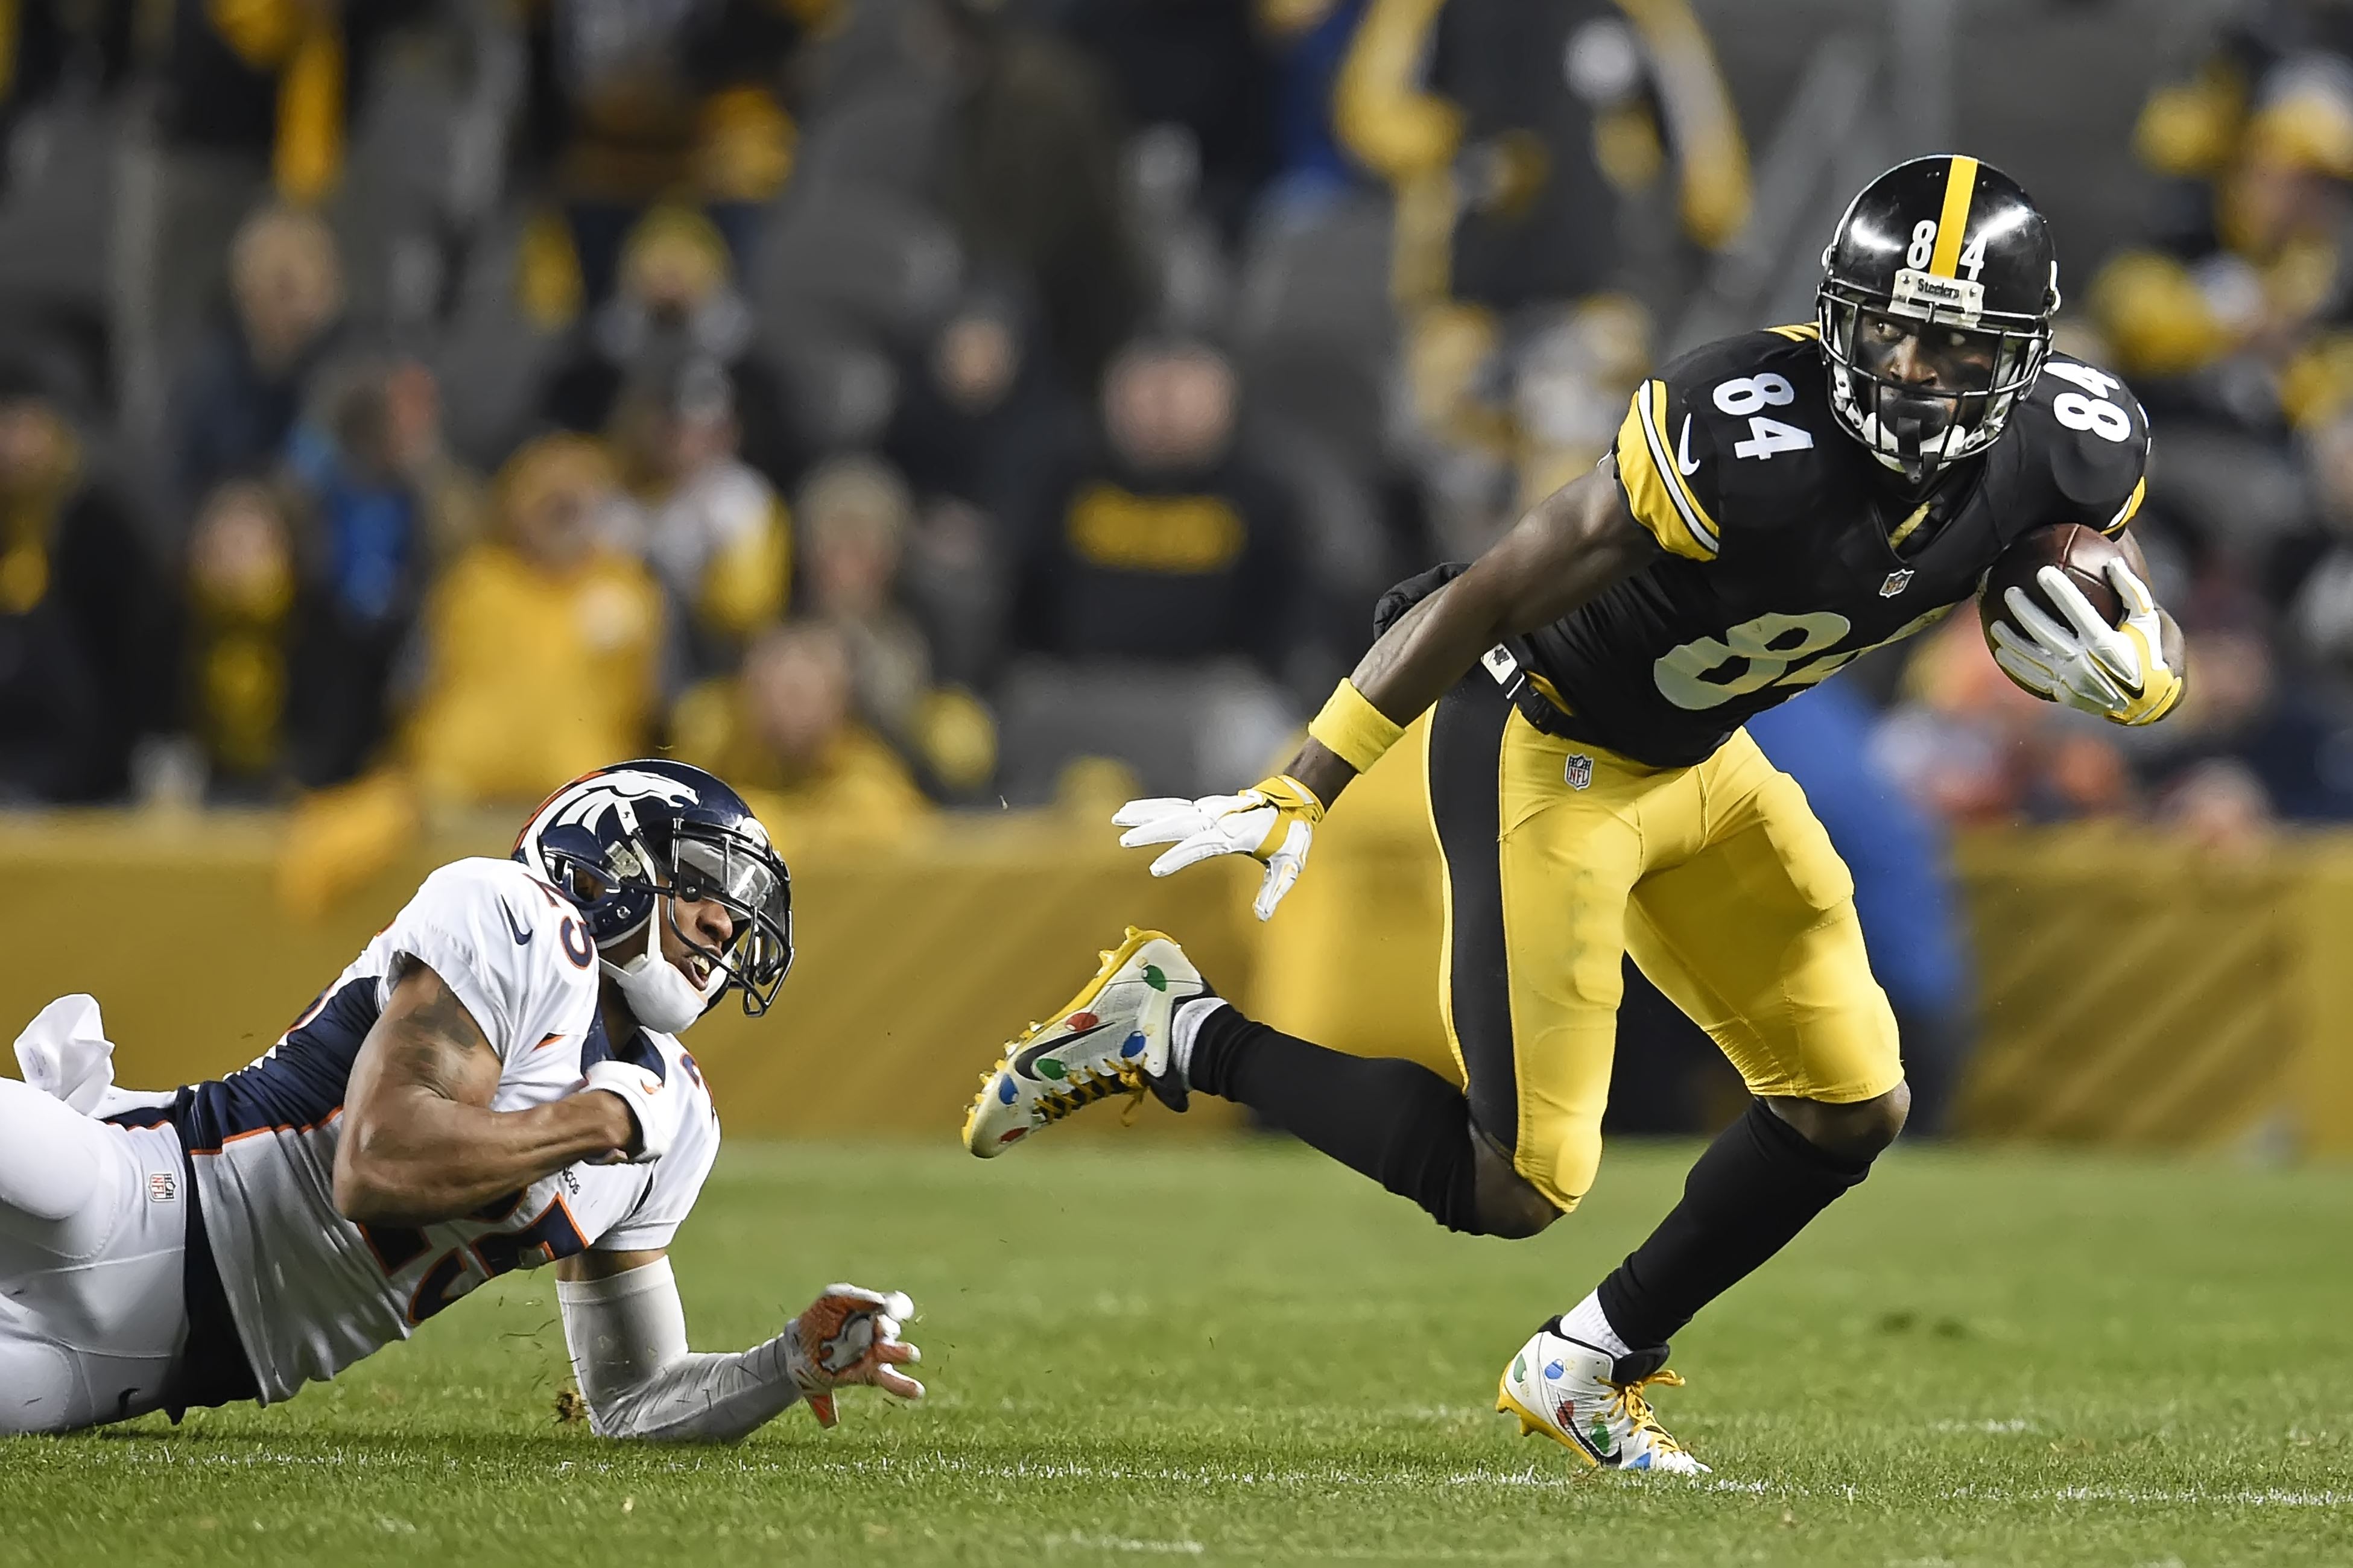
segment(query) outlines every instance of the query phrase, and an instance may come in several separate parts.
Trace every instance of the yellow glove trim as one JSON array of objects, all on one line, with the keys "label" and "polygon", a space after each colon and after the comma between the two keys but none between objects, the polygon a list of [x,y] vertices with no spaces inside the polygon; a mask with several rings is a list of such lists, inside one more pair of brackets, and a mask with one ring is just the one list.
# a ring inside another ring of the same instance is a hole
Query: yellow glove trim
[{"label": "yellow glove trim", "polygon": [[1312,827],[1322,821],[1326,808],[1319,797],[1295,777],[1283,773],[1253,785],[1251,793],[1263,796],[1278,812],[1267,833],[1251,853],[1253,858],[1264,863],[1282,848],[1293,821],[1303,821]]},{"label": "yellow glove trim", "polygon": [[1404,733],[1404,728],[1381,712],[1347,680],[1342,680],[1308,728],[1309,735],[1361,773],[1369,770]]},{"label": "yellow glove trim", "polygon": [[2114,722],[2136,727],[2158,721],[2166,716],[2179,702],[2187,686],[2179,675],[2163,662],[2160,655],[2135,627],[2121,628],[2126,636],[2133,640],[2140,653],[2142,669],[2147,672],[2141,689],[2134,695],[2126,710],[2105,715]]}]

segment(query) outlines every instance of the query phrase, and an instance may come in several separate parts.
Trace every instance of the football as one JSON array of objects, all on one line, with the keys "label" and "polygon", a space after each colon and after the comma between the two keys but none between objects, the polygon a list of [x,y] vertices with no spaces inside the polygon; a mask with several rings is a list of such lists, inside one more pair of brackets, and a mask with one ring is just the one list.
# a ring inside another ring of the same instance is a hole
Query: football
[{"label": "football", "polygon": [[2070,523],[2042,527],[2021,535],[2002,552],[1988,574],[1978,599],[1981,625],[1989,645],[1994,626],[2007,620],[2014,632],[2024,635],[2009,612],[2007,589],[2020,586],[2064,626],[2068,622],[2036,583],[2040,569],[2050,564],[2064,572],[2104,619],[2115,626],[2124,615],[2124,605],[2105,574],[2108,562],[2122,558],[2118,546],[2094,528]]}]

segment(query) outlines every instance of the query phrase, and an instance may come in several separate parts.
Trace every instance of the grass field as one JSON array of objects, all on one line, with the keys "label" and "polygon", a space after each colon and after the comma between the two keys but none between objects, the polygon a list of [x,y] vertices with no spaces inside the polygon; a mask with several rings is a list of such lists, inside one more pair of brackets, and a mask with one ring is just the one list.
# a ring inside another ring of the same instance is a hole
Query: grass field
[{"label": "grass field", "polygon": [[1120,1563],[2213,1564],[2353,1563],[2353,1173],[2130,1163],[2003,1153],[1905,1152],[1677,1342],[1689,1388],[1663,1394],[1669,1425],[1716,1468],[1703,1481],[1588,1475],[1491,1412],[1496,1372],[1537,1320],[1577,1297],[1670,1204],[1691,1149],[1618,1146],[1585,1210],[1535,1243],[1450,1237],[1399,1202],[1293,1148],[1137,1146],[1040,1147],[986,1167],[952,1150],[732,1147],[676,1253],[699,1345],[748,1344],[834,1277],[911,1290],[934,1396],[911,1409],[853,1394],[830,1436],[797,1412],[736,1450],[621,1447],[551,1420],[565,1366],[549,1279],[517,1276],[432,1322],[417,1340],[279,1409],[213,1412],[90,1436],[0,1446],[0,1563]]}]

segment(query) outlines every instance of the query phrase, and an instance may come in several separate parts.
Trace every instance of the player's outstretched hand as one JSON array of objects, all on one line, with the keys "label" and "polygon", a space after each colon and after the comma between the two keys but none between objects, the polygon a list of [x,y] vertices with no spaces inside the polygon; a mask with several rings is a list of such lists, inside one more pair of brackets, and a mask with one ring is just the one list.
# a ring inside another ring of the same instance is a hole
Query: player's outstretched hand
[{"label": "player's outstretched hand", "polygon": [[832,1284],[788,1326],[786,1337],[789,1369],[797,1387],[821,1426],[831,1427],[838,1423],[833,1391],[845,1386],[868,1384],[903,1399],[919,1400],[925,1391],[921,1384],[897,1368],[921,1362],[920,1349],[899,1339],[902,1325],[913,1316],[913,1304],[905,1293],[878,1292],[844,1283]]},{"label": "player's outstretched hand", "polygon": [[651,1163],[667,1152],[676,1136],[688,1097],[668,1088],[662,1077],[642,1067],[608,1058],[591,1065],[584,1077],[580,1092],[603,1091],[617,1096],[628,1108],[638,1131],[635,1145],[609,1163]]},{"label": "player's outstretched hand", "polygon": [[1123,847],[1174,845],[1154,861],[1149,870],[1155,877],[1166,877],[1202,860],[1227,854],[1247,854],[1267,867],[1253,909],[1260,921],[1267,921],[1303,871],[1315,826],[1324,816],[1324,804],[1304,785],[1288,775],[1277,775],[1239,794],[1198,798],[1163,797],[1130,801],[1113,815],[1113,825],[1127,829],[1119,841]]}]

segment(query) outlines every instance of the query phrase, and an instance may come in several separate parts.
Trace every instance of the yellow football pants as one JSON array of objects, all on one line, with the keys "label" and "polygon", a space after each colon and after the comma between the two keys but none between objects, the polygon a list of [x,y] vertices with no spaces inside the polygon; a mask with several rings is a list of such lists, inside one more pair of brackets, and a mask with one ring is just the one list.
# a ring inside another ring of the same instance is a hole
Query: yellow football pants
[{"label": "yellow football pants", "polygon": [[1661,991],[1708,1032],[1756,1094],[1846,1103],[1890,1091],[1903,1079],[1894,1016],[1868,966],[1848,872],[1794,781],[1773,767],[1744,730],[1699,765],[1659,770],[1538,731],[1478,674],[1442,700],[1431,724],[1428,768],[1430,813],[1447,872],[1441,1008],[1477,1127],[1512,1154],[1516,1171],[1564,1211],[1577,1205],[1597,1173],[1626,953]]}]

